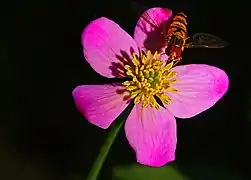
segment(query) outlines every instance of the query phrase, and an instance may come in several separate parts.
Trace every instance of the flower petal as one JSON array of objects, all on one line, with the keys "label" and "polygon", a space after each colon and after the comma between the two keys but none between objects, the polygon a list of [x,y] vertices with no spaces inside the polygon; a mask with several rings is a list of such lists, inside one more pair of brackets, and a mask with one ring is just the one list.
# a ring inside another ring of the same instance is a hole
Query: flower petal
[{"label": "flower petal", "polygon": [[149,9],[142,14],[136,25],[134,33],[134,39],[137,43],[140,48],[150,50],[154,53],[157,49],[160,52],[164,52],[164,51],[166,44],[164,34],[165,36],[166,30],[167,30],[172,16],[172,11],[169,9],[156,7],[154,8]]},{"label": "flower petal", "polygon": [[138,162],[145,165],[157,167],[162,166],[168,162],[175,160],[175,152],[177,140],[176,137],[176,122],[174,117],[168,110],[161,107],[160,110],[157,110],[148,106],[147,108],[142,108],[141,104],[137,104],[133,109],[126,121],[125,128],[126,136],[130,144],[136,153],[137,161]]},{"label": "flower petal", "polygon": [[72,93],[76,106],[79,110],[86,118],[89,122],[97,126],[105,129],[109,127],[109,126],[120,114],[127,106],[129,103],[128,97],[125,93],[123,86],[116,84],[112,85],[86,85],[78,86],[74,89]]},{"label": "flower petal", "polygon": [[189,118],[194,116],[210,108],[227,92],[228,88],[229,80],[227,74],[222,70],[218,68],[212,66],[200,64],[190,64],[192,65],[176,66],[171,70],[178,72],[177,76],[178,80],[172,87],[176,88],[180,91],[177,93],[168,93],[168,95],[172,100],[171,104],[166,107],[172,112],[174,116],[181,118]]},{"label": "flower petal", "polygon": [[82,40],[83,52],[86,59],[93,69],[100,74],[108,78],[119,77],[123,76],[118,72],[117,72],[119,67],[124,64],[126,64],[121,61],[130,61],[132,52],[136,52],[138,55],[138,48],[135,42],[132,37],[123,30],[119,25],[112,21],[104,17],[102,17],[91,22],[84,30],[82,34]]}]

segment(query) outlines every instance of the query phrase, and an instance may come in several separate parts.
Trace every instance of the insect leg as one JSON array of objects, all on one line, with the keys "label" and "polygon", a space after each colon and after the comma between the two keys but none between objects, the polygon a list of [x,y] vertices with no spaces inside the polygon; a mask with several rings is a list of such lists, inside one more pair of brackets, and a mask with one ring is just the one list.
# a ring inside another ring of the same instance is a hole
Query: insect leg
[{"label": "insect leg", "polygon": [[182,58],[181,57],[177,57],[176,54],[176,52],[173,52],[173,54],[172,52],[168,58],[167,62],[174,62],[173,66],[175,66]]},{"label": "insect leg", "polygon": [[174,61],[173,67],[174,66],[178,63],[180,63],[178,62],[182,59],[180,58],[176,59]]}]

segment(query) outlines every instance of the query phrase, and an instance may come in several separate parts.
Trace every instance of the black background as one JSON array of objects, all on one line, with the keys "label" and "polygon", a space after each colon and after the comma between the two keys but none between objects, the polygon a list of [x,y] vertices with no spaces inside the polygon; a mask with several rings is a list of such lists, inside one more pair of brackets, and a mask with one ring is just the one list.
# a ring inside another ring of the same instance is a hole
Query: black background
[{"label": "black background", "polygon": [[[82,57],[80,37],[83,28],[93,19],[104,16],[114,21],[132,35],[136,23],[140,15],[145,9],[158,6],[171,8],[174,12],[184,11],[188,16],[189,28],[190,35],[196,32],[206,32],[217,35],[230,43],[227,48],[214,50],[190,49],[185,51],[183,60],[180,64],[198,63],[216,66],[226,71],[229,76],[230,84],[228,93],[211,109],[193,118],[185,120],[177,120],[178,128],[178,145],[174,164],[178,166],[181,172],[193,180],[206,180],[214,170],[210,169],[204,172],[197,172],[191,171],[191,166],[209,164],[213,166],[221,166],[220,171],[228,168],[228,173],[239,174],[243,177],[248,177],[250,162],[251,140],[249,112],[250,86],[250,56],[250,23],[251,14],[248,4],[243,1],[219,1],[215,0],[173,1],[168,0],[142,1],[93,1],[66,0],[62,1],[52,1],[14,2],[6,13],[2,22],[1,68],[2,113],[0,135],[1,140],[0,171],[0,179],[7,179],[85,179],[97,154],[102,143],[105,139],[106,131],[90,125],[76,109],[70,92],[78,85],[83,84],[105,83],[110,82],[96,73]],[[122,130],[113,146],[102,171],[100,179],[111,179],[111,168],[117,165],[127,165],[135,162],[134,153],[128,144]],[[217,180],[222,178],[216,175],[209,178]]]}]

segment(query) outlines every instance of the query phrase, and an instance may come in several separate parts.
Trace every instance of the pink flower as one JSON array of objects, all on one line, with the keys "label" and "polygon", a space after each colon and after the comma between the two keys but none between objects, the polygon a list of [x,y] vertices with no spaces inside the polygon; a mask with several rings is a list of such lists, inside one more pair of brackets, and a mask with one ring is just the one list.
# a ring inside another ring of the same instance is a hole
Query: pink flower
[{"label": "pink flower", "polygon": [[[83,52],[86,59],[93,69],[100,74],[108,78],[121,77],[131,77],[131,81],[126,81],[122,84],[84,85],[76,87],[73,91],[73,96],[77,107],[82,114],[87,118],[89,122],[104,129],[108,128],[111,124],[128,105],[132,101],[136,104],[127,119],[125,125],[126,136],[131,146],[134,150],[136,154],[137,162],[150,166],[161,166],[175,159],[175,153],[177,138],[175,117],[182,118],[190,118],[212,107],[226,92],[228,88],[228,77],[224,71],[212,66],[201,64],[193,64],[172,67],[173,63],[167,64],[162,61],[164,57],[155,52],[157,49],[160,53],[163,49],[161,38],[157,37],[157,33],[153,33],[154,29],[142,18],[140,18],[135,29],[134,39],[129,35],[118,25],[114,22],[106,18],[102,17],[91,22],[85,29],[82,34],[82,38]],[[172,15],[171,9],[153,8],[146,11],[158,24],[165,24]],[[154,97],[155,96],[159,97],[162,101],[166,108],[159,106]],[[152,54],[148,50],[146,54],[141,54],[141,49],[150,50],[154,53]],[[147,41],[152,38],[156,41]]]}]

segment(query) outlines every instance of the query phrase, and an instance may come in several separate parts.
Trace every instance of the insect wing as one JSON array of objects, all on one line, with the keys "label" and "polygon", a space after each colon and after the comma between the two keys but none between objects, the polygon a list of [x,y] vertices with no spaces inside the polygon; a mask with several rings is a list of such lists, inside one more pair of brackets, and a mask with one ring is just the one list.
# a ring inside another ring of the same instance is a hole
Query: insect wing
[{"label": "insect wing", "polygon": [[191,38],[191,41],[192,42],[188,43],[188,48],[222,48],[226,46],[227,44],[228,43],[218,37],[214,35],[206,33],[197,33]]},{"label": "insect wing", "polygon": [[166,8],[165,9],[166,12],[164,13],[170,14],[166,17],[166,21],[164,23],[163,20],[163,14],[160,12],[159,12],[158,8],[154,9],[153,7],[151,11],[148,10],[143,13],[141,17],[145,22],[148,25],[146,26],[150,26],[152,31],[156,31],[155,30],[159,31],[162,36],[166,36],[168,31],[168,25],[170,21],[171,23],[172,18],[170,17],[172,13],[172,11],[170,9]]},{"label": "insect wing", "polygon": [[141,18],[143,18],[145,22],[146,22],[150,25],[155,29],[157,29],[160,25],[157,20],[153,19],[148,13],[146,10],[142,15]]}]

